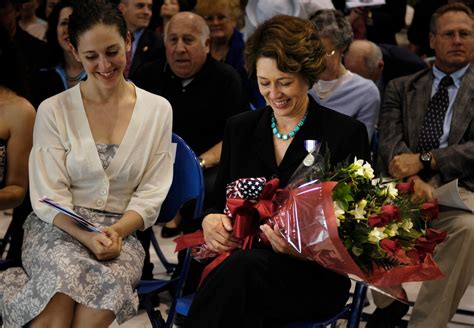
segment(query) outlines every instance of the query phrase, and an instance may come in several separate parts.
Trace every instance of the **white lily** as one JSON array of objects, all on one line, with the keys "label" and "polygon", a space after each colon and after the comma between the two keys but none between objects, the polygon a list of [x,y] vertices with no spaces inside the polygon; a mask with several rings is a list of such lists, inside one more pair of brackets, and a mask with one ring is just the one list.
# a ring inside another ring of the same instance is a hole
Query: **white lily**
[{"label": "white lily", "polygon": [[364,199],[362,199],[356,204],[354,209],[347,212],[353,215],[355,219],[364,219],[367,212],[365,210],[366,204],[367,206],[367,201]]},{"label": "white lily", "polygon": [[368,241],[375,244],[379,243],[379,241],[388,237],[388,235],[384,233],[385,228],[384,227],[380,227],[380,228],[375,227],[369,234],[368,237]]},{"label": "white lily", "polygon": [[391,183],[387,183],[385,188],[381,191],[381,195],[385,196],[391,199],[395,199],[398,195],[398,189],[396,188],[396,184],[393,182],[389,182]]}]

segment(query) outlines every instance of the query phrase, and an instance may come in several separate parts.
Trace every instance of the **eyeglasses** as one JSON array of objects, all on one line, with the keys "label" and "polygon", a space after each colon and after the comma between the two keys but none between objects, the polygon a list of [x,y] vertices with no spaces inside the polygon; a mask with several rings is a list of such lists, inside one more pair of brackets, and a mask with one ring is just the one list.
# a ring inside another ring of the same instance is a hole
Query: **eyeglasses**
[{"label": "eyeglasses", "polygon": [[226,20],[228,17],[224,15],[210,15],[208,16],[204,16],[205,21],[209,22],[213,22],[215,19],[218,22],[222,22]]},{"label": "eyeglasses", "polygon": [[472,32],[468,30],[461,30],[457,31],[455,30],[452,30],[448,31],[440,33],[435,33],[438,35],[442,38],[447,40],[449,39],[453,39],[458,35],[461,40],[466,40],[472,37]]}]

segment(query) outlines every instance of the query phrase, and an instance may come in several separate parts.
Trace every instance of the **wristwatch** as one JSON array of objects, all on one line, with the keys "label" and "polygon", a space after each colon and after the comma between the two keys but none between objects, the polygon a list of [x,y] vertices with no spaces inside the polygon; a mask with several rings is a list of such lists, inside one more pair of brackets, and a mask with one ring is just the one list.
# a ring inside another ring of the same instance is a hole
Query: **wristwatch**
[{"label": "wristwatch", "polygon": [[205,169],[206,167],[206,163],[204,159],[200,157],[197,159],[199,160],[199,164],[202,169]]},{"label": "wristwatch", "polygon": [[432,170],[431,169],[431,163],[433,156],[431,152],[423,152],[421,153],[420,154],[420,160],[423,165],[423,169],[426,171]]}]

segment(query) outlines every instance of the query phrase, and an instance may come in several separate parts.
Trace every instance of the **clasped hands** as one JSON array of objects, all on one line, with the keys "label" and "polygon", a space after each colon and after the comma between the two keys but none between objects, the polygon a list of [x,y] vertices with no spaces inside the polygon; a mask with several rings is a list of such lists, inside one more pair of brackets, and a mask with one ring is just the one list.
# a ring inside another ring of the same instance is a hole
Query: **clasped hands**
[{"label": "clasped hands", "polygon": [[90,238],[85,239],[85,246],[95,255],[98,260],[102,261],[114,259],[120,255],[122,248],[122,238],[120,235],[113,227],[109,226],[102,229],[102,233],[90,232]]},{"label": "clasped hands", "polygon": [[[232,233],[233,229],[231,219],[223,214],[209,214],[204,219],[202,224],[204,239],[209,249],[215,252],[220,253],[237,248],[242,248],[243,241],[235,237]],[[302,256],[292,247],[288,243],[281,235],[277,225],[272,229],[268,224],[260,225],[260,230],[264,233],[270,243],[273,250],[277,253],[287,254],[292,256],[301,258]]]},{"label": "clasped hands", "polygon": [[409,181],[414,183],[414,193],[413,198],[415,199],[432,201],[434,199],[433,192],[433,187],[429,184],[423,181],[417,174],[424,168],[419,158],[419,154],[409,154],[407,153],[394,156],[389,165],[389,173],[393,178],[398,179],[408,178],[408,182]]}]

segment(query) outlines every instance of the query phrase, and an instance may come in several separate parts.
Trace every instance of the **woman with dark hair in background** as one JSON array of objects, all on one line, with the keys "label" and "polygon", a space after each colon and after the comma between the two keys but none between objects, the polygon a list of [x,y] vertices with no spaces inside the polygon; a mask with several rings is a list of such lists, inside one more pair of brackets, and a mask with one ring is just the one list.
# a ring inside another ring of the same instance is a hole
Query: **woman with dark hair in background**
[{"label": "woman with dark hair in background", "polygon": [[[58,327],[107,327],[116,319],[119,325],[135,314],[138,308],[138,298],[135,288],[140,279],[144,257],[143,248],[134,235],[136,230],[142,230],[154,224],[172,181],[171,128],[172,109],[165,99],[142,90],[125,80],[123,74],[126,64],[126,51],[131,47],[131,38],[123,18],[117,7],[104,0],[81,0],[69,19],[69,35],[75,58],[82,63],[88,75],[87,80],[43,102],[38,109],[29,164],[31,201],[34,211],[28,217],[24,225],[25,235],[22,252],[23,266],[26,272],[21,275],[18,268],[4,271],[0,276],[1,309],[4,322],[7,326]],[[95,224],[102,232],[95,232],[83,229],[67,216],[41,203],[39,199],[45,195]]]},{"label": "woman with dark hair in background", "polygon": [[348,299],[350,284],[349,279],[326,269],[315,263],[302,258],[281,235],[276,225],[274,229],[266,224],[259,226],[272,246],[240,251],[242,241],[233,236],[230,218],[223,214],[225,202],[225,188],[227,184],[240,178],[261,177],[278,177],[282,188],[286,186],[292,174],[308,153],[304,146],[304,140],[318,140],[330,153],[333,165],[347,158],[369,158],[369,146],[365,127],[354,119],[318,105],[308,94],[309,89],[324,69],[325,50],[314,26],[308,20],[287,16],[275,16],[259,26],[248,40],[245,57],[247,70],[251,73],[256,72],[260,91],[268,103],[267,107],[234,116],[227,121],[223,142],[220,166],[215,191],[216,197],[215,208],[204,217],[202,224],[206,244],[213,251],[220,253],[237,249],[207,276],[195,295],[185,327],[230,328],[237,327],[241,328],[278,327],[289,322],[328,318],[342,309]]},{"label": "woman with dark hair in background", "polygon": [[48,42],[49,63],[49,68],[42,68],[38,74],[35,90],[35,104],[38,105],[44,100],[74,86],[87,76],[81,63],[74,58],[72,47],[69,40],[68,27],[69,17],[73,11],[76,4],[75,0],[64,0],[55,6],[48,20],[49,27],[46,35]]}]

